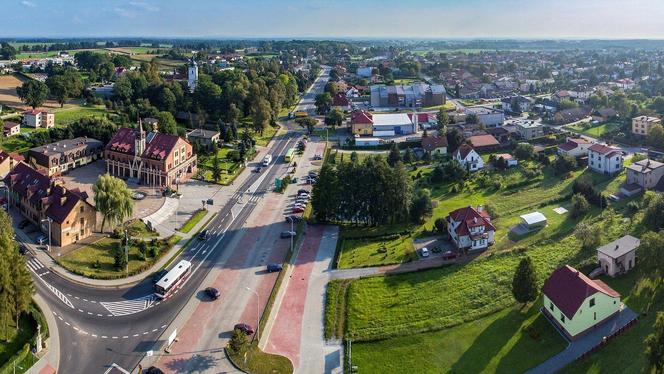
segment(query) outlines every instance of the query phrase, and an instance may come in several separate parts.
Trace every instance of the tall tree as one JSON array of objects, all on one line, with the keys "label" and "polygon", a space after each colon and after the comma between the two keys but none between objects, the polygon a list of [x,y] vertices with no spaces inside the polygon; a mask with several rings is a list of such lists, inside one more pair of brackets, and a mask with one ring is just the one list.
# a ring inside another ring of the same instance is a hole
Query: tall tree
[{"label": "tall tree", "polygon": [[29,80],[21,86],[16,88],[17,93],[19,97],[26,105],[30,106],[34,109],[39,106],[43,104],[46,100],[49,92],[48,87],[45,83],[35,80]]},{"label": "tall tree", "polygon": [[212,163],[212,175],[214,182],[218,182],[221,177],[221,168],[218,153],[215,152]]},{"label": "tall tree", "polygon": [[332,102],[332,98],[330,94],[327,92],[325,92],[320,94],[316,95],[314,104],[315,104],[317,111],[318,114],[323,115],[327,113],[330,110]]},{"label": "tall tree", "polygon": [[257,104],[253,109],[252,118],[254,131],[259,133],[262,135],[265,129],[270,124],[271,118],[271,112],[270,103],[266,99],[260,98]]},{"label": "tall tree", "polygon": [[390,166],[394,166],[399,162],[401,161],[401,153],[396,143],[392,143],[389,154],[388,155],[387,161]]},{"label": "tall tree", "polygon": [[326,115],[325,120],[325,124],[328,126],[332,126],[333,128],[341,126],[343,124],[344,116],[343,112],[338,109],[333,109]]},{"label": "tall tree", "polygon": [[437,114],[437,118],[438,130],[442,133],[440,134],[445,134],[446,132],[447,126],[449,123],[449,116],[446,111],[444,111],[442,107]]},{"label": "tall tree", "polygon": [[168,134],[177,135],[177,123],[175,119],[171,113],[167,111],[163,111],[158,113],[155,117],[158,121],[159,131],[163,133]]},{"label": "tall tree", "polygon": [[431,216],[433,212],[433,205],[431,197],[431,192],[427,189],[418,189],[414,194],[411,202],[410,211],[413,222],[419,224],[423,223],[426,218]]},{"label": "tall tree", "polygon": [[536,273],[532,261],[530,257],[525,257],[520,262],[514,274],[512,284],[512,293],[516,301],[523,304],[523,306],[529,302],[536,300],[538,293]]},{"label": "tall tree", "polygon": [[125,218],[130,217],[133,213],[133,201],[131,192],[124,181],[108,174],[105,174],[98,177],[97,181],[93,187],[94,199],[97,210],[103,215],[101,230],[103,232],[106,221],[112,224],[122,222]]},{"label": "tall tree", "polygon": [[645,339],[646,349],[645,353],[648,359],[649,366],[652,372],[659,374],[664,373],[664,312],[658,312],[657,315],[656,320],[653,326],[653,332]]}]

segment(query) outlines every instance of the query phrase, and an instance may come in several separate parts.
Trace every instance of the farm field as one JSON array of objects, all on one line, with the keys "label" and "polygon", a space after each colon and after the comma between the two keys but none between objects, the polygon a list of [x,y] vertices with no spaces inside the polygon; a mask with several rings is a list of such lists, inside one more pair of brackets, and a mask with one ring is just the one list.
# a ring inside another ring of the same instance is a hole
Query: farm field
[{"label": "farm field", "polygon": [[[19,98],[16,92],[16,88],[22,85],[24,81],[28,79],[17,74],[10,75],[0,75],[0,105],[8,106],[20,109],[28,109],[22,101]],[[52,100],[48,100],[40,107],[49,108],[58,108],[59,104]]]}]

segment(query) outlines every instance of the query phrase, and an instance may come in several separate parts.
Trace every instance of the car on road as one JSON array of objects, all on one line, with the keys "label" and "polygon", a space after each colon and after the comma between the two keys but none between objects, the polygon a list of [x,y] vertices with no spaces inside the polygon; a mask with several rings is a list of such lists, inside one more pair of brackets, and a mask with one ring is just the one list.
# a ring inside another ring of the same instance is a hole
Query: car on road
[{"label": "car on road", "polygon": [[268,264],[267,267],[267,272],[271,273],[274,272],[279,272],[283,270],[282,264],[274,263],[272,264]]},{"label": "car on road", "polygon": [[253,171],[257,173],[260,173],[261,171],[261,166],[257,166]]},{"label": "car on road", "polygon": [[270,154],[266,154],[262,162],[263,167],[264,166],[268,166],[272,161],[272,156]]},{"label": "car on road", "polygon": [[309,171],[308,173],[309,177],[317,178],[318,177],[318,173],[315,171]]},{"label": "car on road", "polygon": [[430,256],[430,252],[429,252],[428,248],[425,247],[421,249],[421,256],[424,257],[428,257]]},{"label": "car on road", "polygon": [[26,219],[25,219],[18,224],[18,228],[21,229],[25,228],[26,226],[30,224],[30,221]]},{"label": "car on road", "polygon": [[293,237],[297,234],[293,231],[282,231],[280,235],[281,238],[288,238]]},{"label": "car on road", "polygon": [[205,290],[205,294],[210,298],[214,300],[217,300],[220,296],[220,291],[215,288],[211,287],[207,287]]},{"label": "car on road", "polygon": [[457,257],[457,253],[450,250],[451,251],[447,251],[442,254],[442,258],[445,260],[451,260],[456,258]]},{"label": "car on road", "polygon": [[316,160],[322,160],[322,156],[317,154],[318,155],[314,155],[313,159]]},{"label": "car on road", "polygon": [[234,330],[239,330],[246,334],[246,335],[250,335],[254,334],[254,330],[250,325],[243,323],[239,323],[234,326]]},{"label": "car on road", "polygon": [[23,243],[19,244],[19,249],[18,247],[19,254],[24,255],[28,252],[28,248],[23,244],[21,244]]},{"label": "car on road", "polygon": [[207,240],[209,237],[209,231],[206,229],[200,232],[198,236],[199,240]]},{"label": "car on road", "polygon": [[302,213],[304,212],[304,208],[300,207],[294,207],[291,212],[294,213]]}]

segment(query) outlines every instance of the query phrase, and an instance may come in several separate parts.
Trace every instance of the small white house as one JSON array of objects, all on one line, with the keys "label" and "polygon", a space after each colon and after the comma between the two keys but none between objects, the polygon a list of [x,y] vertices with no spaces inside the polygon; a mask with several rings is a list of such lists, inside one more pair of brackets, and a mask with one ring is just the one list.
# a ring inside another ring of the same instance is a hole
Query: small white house
[{"label": "small white house", "polygon": [[463,144],[454,152],[453,157],[460,165],[466,168],[470,171],[476,171],[484,168],[484,162],[481,156],[474,150],[472,146],[465,144]]},{"label": "small white house", "polygon": [[612,277],[626,272],[632,269],[635,265],[636,258],[635,253],[640,244],[640,240],[630,235],[626,235],[597,249],[598,259],[599,264],[604,273]]},{"label": "small white house", "polygon": [[622,152],[621,150],[600,144],[594,144],[589,148],[588,157],[588,167],[592,170],[599,173],[611,175],[616,174],[622,171],[624,163]]},{"label": "small white house", "polygon": [[588,141],[584,139],[580,138],[568,138],[567,142],[559,145],[558,144],[557,151],[558,154],[572,157],[576,158],[583,157],[588,155],[589,147],[593,144]]},{"label": "small white house", "polygon": [[490,245],[494,243],[495,228],[491,222],[491,218],[486,210],[481,207],[475,208],[469,206],[467,207],[458,209],[452,212],[446,217],[448,233],[452,241],[458,249],[477,250],[484,250]]}]

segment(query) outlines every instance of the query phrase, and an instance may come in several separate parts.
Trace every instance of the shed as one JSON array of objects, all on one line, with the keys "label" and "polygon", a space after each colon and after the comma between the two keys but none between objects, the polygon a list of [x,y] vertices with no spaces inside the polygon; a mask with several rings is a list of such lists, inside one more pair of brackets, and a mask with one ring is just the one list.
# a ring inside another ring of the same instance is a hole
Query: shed
[{"label": "shed", "polygon": [[613,277],[619,274],[624,273],[632,269],[635,265],[636,258],[635,253],[640,244],[640,240],[630,235],[626,235],[597,249],[598,255],[598,261],[603,271],[608,275]]},{"label": "shed", "polygon": [[526,227],[529,231],[541,228],[546,226],[547,222],[546,217],[542,213],[538,212],[534,212],[526,214],[520,216],[522,221],[522,225]]}]

